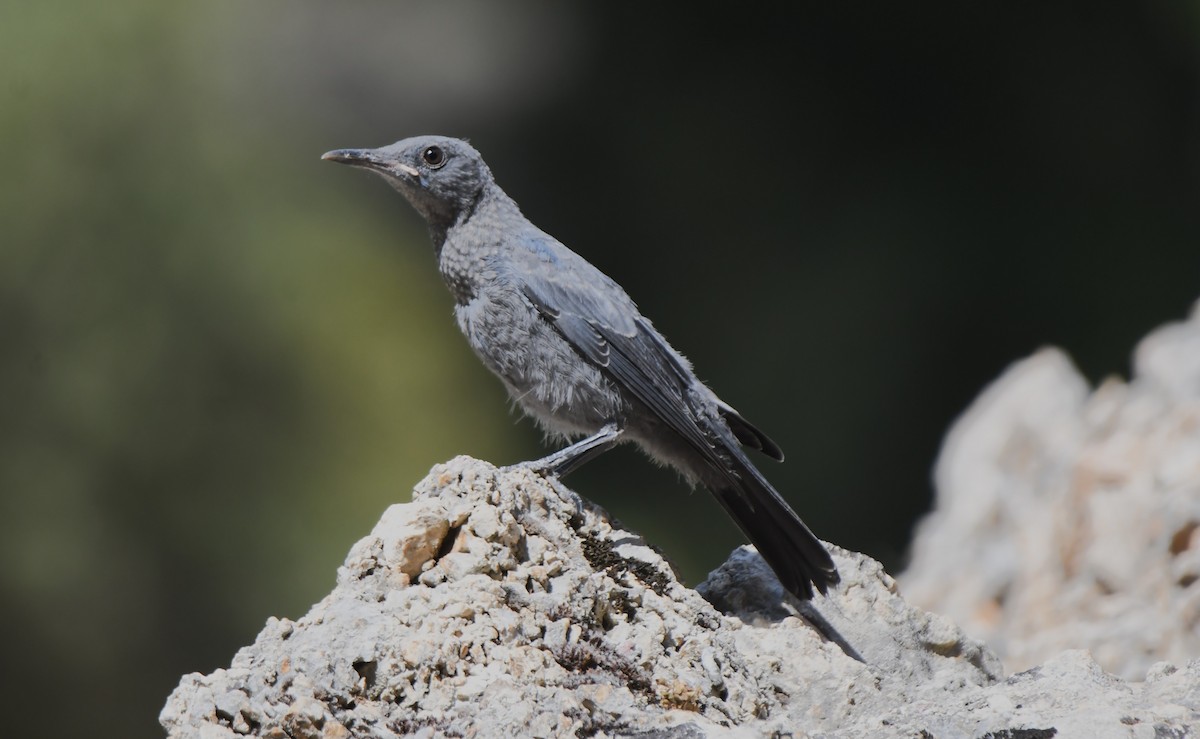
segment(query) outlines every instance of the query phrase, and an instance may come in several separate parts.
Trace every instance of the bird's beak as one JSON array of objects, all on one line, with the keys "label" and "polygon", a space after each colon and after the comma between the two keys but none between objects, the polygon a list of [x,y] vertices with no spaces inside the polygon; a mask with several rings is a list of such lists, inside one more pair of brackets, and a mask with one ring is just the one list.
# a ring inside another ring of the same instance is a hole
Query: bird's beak
[{"label": "bird's beak", "polygon": [[379,168],[383,163],[375,156],[376,152],[370,149],[342,149],[327,152],[322,155],[321,159],[349,165],[370,168]]},{"label": "bird's beak", "polygon": [[320,157],[325,160],[378,171],[392,173],[401,172],[411,177],[419,179],[420,174],[417,169],[409,165],[392,161],[381,155],[378,150],[370,149],[342,149],[327,152]]}]

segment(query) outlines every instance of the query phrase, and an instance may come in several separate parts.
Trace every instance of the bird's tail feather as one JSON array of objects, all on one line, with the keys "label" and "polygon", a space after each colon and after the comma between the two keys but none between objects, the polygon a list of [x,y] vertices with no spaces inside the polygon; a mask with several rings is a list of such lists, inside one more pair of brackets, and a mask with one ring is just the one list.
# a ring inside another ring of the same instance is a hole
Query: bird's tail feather
[{"label": "bird's tail feather", "polygon": [[706,485],[776,574],[784,588],[801,599],[811,599],[814,588],[821,593],[840,581],[840,576],[827,550],[780,495],[744,455],[735,447],[728,468],[717,471]]}]

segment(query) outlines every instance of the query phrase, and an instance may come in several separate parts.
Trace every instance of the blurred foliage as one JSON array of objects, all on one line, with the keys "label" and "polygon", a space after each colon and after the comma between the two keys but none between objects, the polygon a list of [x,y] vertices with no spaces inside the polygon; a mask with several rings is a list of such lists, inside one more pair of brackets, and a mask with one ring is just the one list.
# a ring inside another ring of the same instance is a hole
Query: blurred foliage
[{"label": "blurred foliage", "polygon": [[125,1],[122,14],[109,5],[32,3],[6,8],[0,22],[0,66],[10,71],[0,133],[11,146],[0,183],[5,212],[0,267],[1,360],[0,573],[6,624],[6,694],[13,705],[44,707],[70,685],[73,718],[58,714],[44,735],[134,736],[152,734],[157,710],[180,673],[223,665],[271,614],[298,616],[328,588],[347,548],[434,463],[464,451],[504,459],[509,420],[473,391],[476,372],[448,321],[450,301],[437,283],[424,230],[366,213],[339,173],[317,159],[326,144],[252,111],[216,106],[196,33],[195,11],[169,4]]},{"label": "blurred foliage", "polygon": [[[297,617],[328,589],[344,552],[435,463],[464,452],[500,463],[537,454],[536,433],[508,413],[503,393],[457,336],[422,225],[380,181],[318,161],[321,151],[432,132],[470,136],[532,219],[618,279],[717,391],[783,444],[790,462],[764,468],[821,536],[899,565],[912,521],[929,505],[928,472],[947,424],[1008,363],[1049,342],[1063,345],[1093,379],[1124,370],[1132,343],[1154,326],[1182,315],[1200,291],[1200,23],[1196,3],[1121,3],[1074,12],[1064,6],[903,8],[666,6],[624,4],[215,2],[197,3],[0,2],[0,210],[0,595],[5,627],[4,693],[47,736],[154,736],[157,711],[182,672],[222,667],[269,615]],[[571,482],[664,549],[693,583],[740,539],[705,493],[692,493],[627,449],[585,467]],[[56,710],[70,685],[71,712]]]}]

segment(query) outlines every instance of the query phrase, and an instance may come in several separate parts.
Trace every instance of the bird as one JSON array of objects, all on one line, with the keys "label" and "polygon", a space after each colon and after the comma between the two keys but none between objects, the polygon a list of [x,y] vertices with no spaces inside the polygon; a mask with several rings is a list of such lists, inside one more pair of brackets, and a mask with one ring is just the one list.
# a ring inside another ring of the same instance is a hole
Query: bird
[{"label": "bird", "polygon": [[526,465],[559,479],[619,443],[633,441],[653,459],[678,471],[688,482],[708,489],[793,596],[806,601],[841,581],[828,550],[750,460],[743,446],[781,462],[785,456],[779,446],[697,378],[688,359],[671,347],[618,283],[527,219],[514,200],[501,189],[480,153],[466,140],[444,136],[416,136],[380,148],[342,149],[326,152],[321,159],[364,169],[381,176],[410,203],[427,224],[441,276],[454,298],[456,322],[481,362],[502,381],[513,401],[551,437],[578,441]]}]

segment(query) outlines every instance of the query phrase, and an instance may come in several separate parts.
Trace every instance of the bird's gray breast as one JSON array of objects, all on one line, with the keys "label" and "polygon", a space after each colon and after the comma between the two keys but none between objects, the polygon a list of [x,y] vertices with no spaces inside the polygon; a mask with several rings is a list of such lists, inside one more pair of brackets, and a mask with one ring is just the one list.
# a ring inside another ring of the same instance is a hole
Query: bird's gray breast
[{"label": "bird's gray breast", "polygon": [[621,394],[597,366],[585,360],[548,320],[542,317],[517,284],[494,271],[495,279],[486,283],[475,282],[473,297],[456,305],[456,319],[470,345],[486,366],[503,381],[511,397],[548,431],[560,434],[594,433],[606,423],[623,420],[627,406]]},{"label": "bird's gray breast", "polygon": [[438,266],[441,277],[459,305],[469,302],[475,299],[481,285],[494,282],[497,276],[492,264],[499,250],[499,244],[483,243],[468,245],[458,238],[446,237],[438,256]]}]

